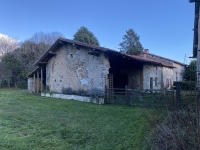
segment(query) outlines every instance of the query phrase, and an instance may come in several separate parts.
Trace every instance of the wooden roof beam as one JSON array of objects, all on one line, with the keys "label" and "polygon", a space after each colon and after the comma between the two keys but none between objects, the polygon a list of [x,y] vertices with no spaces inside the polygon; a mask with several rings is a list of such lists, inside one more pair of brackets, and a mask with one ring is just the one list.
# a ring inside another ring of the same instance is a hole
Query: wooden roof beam
[{"label": "wooden roof beam", "polygon": [[49,62],[39,62],[39,64],[47,64]]},{"label": "wooden roof beam", "polygon": [[58,54],[55,52],[49,51],[49,54],[56,55]]}]

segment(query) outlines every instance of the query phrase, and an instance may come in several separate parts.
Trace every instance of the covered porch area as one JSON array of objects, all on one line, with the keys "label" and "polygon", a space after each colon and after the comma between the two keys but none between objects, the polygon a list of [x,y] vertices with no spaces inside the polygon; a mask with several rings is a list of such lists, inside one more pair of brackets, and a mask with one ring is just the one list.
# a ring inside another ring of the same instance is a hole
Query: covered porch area
[{"label": "covered porch area", "polygon": [[[111,53],[109,56],[110,65],[109,74],[112,75],[113,81],[113,88],[124,88],[128,86],[129,88],[134,89],[142,89],[143,87],[143,62],[136,60],[138,59],[133,59],[132,56]],[[137,57],[135,56],[133,56],[133,57]]]},{"label": "covered porch area", "polygon": [[46,89],[46,66],[41,66],[37,68],[33,71],[27,76],[28,80],[28,91],[31,93],[41,93],[45,91]]}]

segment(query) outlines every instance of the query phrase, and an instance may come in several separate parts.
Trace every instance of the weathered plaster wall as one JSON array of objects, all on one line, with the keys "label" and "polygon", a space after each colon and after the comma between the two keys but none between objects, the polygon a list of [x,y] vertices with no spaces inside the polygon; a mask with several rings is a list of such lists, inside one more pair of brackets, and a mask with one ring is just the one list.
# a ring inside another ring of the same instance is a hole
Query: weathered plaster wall
[{"label": "weathered plaster wall", "polygon": [[128,87],[134,89],[140,89],[141,87],[141,85],[140,80],[141,82],[140,78],[142,70],[137,69],[135,70],[129,70],[128,73]]},{"label": "weathered plaster wall", "polygon": [[[158,90],[162,89],[162,81],[163,75],[162,68],[161,66],[149,65],[148,66],[147,64],[143,66],[143,89],[150,89],[150,78],[153,78],[153,88],[154,90]],[[156,83],[156,79],[157,81],[157,86]]]},{"label": "weathered plaster wall", "polygon": [[173,85],[173,82],[174,72],[173,68],[163,67],[163,81],[164,89],[171,89]]},{"label": "weathered plaster wall", "polygon": [[33,85],[34,81],[33,83],[33,78],[28,78],[28,91],[31,93],[35,92],[34,91],[34,83]]},{"label": "weathered plaster wall", "polygon": [[185,72],[185,66],[182,65],[174,62],[173,66],[177,67],[175,68],[174,69],[174,73],[173,80],[176,81],[182,81],[184,72]]},{"label": "weathered plaster wall", "polygon": [[102,53],[101,52],[99,56],[89,55],[88,52],[92,49],[82,48],[77,49],[77,47],[72,45],[66,45],[68,46],[64,46],[57,51],[57,55],[51,58],[46,66],[46,81],[47,89],[49,88],[50,91],[61,93],[63,88],[70,88],[74,90],[83,90],[89,93],[94,89],[98,89],[100,91],[104,91],[105,81],[105,77],[109,72],[110,65],[109,63],[109,59],[104,55],[106,54]]}]

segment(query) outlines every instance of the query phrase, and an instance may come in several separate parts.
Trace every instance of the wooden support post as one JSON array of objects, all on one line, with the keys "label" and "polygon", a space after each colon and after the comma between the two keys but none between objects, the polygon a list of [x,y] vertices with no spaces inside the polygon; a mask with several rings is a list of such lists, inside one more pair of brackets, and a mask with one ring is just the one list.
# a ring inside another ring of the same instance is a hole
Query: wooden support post
[{"label": "wooden support post", "polygon": [[43,71],[41,66],[41,94],[43,91]]},{"label": "wooden support post", "polygon": [[37,93],[39,93],[39,69],[37,72]]},{"label": "wooden support post", "polygon": [[36,83],[35,72],[34,74],[34,78],[33,89],[34,94],[36,92],[35,88],[36,90]]}]

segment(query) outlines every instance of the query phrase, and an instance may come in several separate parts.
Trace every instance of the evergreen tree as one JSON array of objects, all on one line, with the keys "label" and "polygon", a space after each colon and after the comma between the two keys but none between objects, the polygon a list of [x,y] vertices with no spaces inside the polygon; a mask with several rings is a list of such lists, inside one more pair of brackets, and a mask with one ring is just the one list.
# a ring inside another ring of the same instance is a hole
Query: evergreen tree
[{"label": "evergreen tree", "polygon": [[91,31],[90,31],[85,27],[84,26],[79,29],[78,30],[74,35],[74,39],[72,39],[78,41],[83,42],[89,44],[98,46],[100,45],[98,40]]},{"label": "evergreen tree", "polygon": [[128,29],[130,30],[126,31],[126,34],[122,37],[123,41],[119,44],[120,48],[119,47],[120,51],[120,52],[131,55],[137,55],[143,51],[143,48],[141,43],[140,42],[140,38],[137,34],[133,29]]}]

